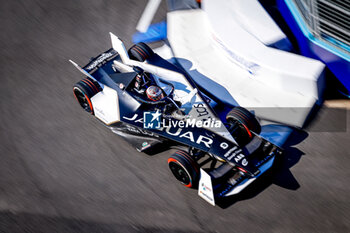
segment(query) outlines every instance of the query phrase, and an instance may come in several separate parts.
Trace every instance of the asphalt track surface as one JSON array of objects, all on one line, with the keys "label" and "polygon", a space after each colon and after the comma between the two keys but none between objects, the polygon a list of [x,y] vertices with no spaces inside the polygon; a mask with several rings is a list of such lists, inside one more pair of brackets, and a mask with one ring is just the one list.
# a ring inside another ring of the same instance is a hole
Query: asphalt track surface
[{"label": "asphalt track surface", "polygon": [[[350,232],[350,145],[350,113],[347,114],[347,127],[341,132],[312,132],[297,137],[304,140],[297,145],[289,147],[281,164],[275,172],[268,174],[239,196],[229,200],[220,207],[213,207],[197,196],[196,191],[187,189],[176,182],[167,167],[168,152],[150,156],[139,153],[79,107],[72,94],[72,85],[83,77],[67,60],[72,59],[82,65],[94,56],[108,49],[110,45],[108,32],[113,32],[125,40],[130,46],[130,39],[146,1],[79,0],[18,0],[14,1],[2,0],[0,10],[0,52],[1,81],[0,90],[0,157],[0,232],[183,232]],[[166,9],[163,3],[155,21],[161,20]],[[316,120],[322,125],[327,126],[334,120],[321,118]]]}]

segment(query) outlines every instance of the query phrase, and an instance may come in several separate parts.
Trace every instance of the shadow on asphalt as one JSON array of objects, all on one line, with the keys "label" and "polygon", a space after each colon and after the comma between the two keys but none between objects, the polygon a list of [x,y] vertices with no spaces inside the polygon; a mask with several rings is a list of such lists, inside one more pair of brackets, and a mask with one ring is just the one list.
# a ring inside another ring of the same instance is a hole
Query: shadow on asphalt
[{"label": "shadow on asphalt", "polygon": [[237,202],[247,200],[255,197],[271,185],[274,184],[280,187],[290,190],[297,190],[300,186],[298,182],[293,175],[290,170],[290,168],[297,164],[300,160],[304,153],[298,149],[293,146],[298,144],[307,138],[308,134],[304,131],[294,130],[290,137],[287,141],[284,146],[284,152],[281,157],[277,157],[272,168],[260,177],[240,193],[236,195],[219,200],[217,200],[217,205],[222,208],[225,209],[231,206]]},{"label": "shadow on asphalt", "polygon": [[182,231],[178,229],[169,229],[150,227],[141,226],[129,224],[109,223],[102,223],[93,221],[89,221],[72,218],[50,216],[38,214],[24,213],[15,213],[4,211],[0,213],[0,232],[5,233],[35,232],[38,233],[59,232],[70,233],[86,233],[97,232],[110,233],[123,232],[127,233],[138,232],[175,232],[192,232],[190,231]]}]

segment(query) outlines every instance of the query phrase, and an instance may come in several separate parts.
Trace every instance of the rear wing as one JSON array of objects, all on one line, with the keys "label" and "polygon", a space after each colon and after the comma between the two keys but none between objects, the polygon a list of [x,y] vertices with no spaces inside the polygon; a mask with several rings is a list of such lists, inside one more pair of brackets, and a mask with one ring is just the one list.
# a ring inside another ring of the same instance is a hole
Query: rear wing
[{"label": "rear wing", "polygon": [[71,60],[69,60],[80,72],[92,79],[95,80],[95,79],[91,74],[95,72],[96,70],[107,62],[115,58],[118,54],[116,51],[111,48],[112,49],[110,49],[96,57],[91,59],[91,60],[88,64],[83,67],[80,67],[78,64]]},{"label": "rear wing", "polygon": [[122,41],[117,36],[110,32],[111,41],[113,49],[118,52],[123,63],[129,65],[130,61],[127,51]]},{"label": "rear wing", "polygon": [[92,75],[78,65],[78,64],[71,60],[69,60],[79,71],[90,78],[94,80],[96,80]]},{"label": "rear wing", "polygon": [[86,71],[90,73],[92,73],[107,62],[115,58],[118,54],[113,48],[112,48],[108,50],[94,58],[92,58],[90,62],[82,68]]}]

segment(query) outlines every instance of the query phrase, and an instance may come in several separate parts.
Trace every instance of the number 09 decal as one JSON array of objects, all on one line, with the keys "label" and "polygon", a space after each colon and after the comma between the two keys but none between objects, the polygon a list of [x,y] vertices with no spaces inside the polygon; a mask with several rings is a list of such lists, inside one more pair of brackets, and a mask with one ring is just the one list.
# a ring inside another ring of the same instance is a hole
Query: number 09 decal
[{"label": "number 09 decal", "polygon": [[221,148],[223,149],[227,149],[229,145],[225,142],[222,142],[220,145]]}]

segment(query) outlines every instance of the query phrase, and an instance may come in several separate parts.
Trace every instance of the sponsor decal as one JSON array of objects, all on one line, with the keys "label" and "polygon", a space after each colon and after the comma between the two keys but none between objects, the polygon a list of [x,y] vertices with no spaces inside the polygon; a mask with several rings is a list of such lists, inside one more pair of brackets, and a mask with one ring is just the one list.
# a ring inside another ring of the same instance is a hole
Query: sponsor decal
[{"label": "sponsor decal", "polygon": [[94,110],[100,114],[104,116],[105,116],[105,114],[103,110],[97,107],[95,107]]},{"label": "sponsor decal", "polygon": [[145,135],[155,137],[160,137],[156,134],[155,134],[152,132],[140,129],[139,130],[140,132]]},{"label": "sponsor decal", "polygon": [[190,128],[188,127],[195,128],[193,127],[200,128],[220,128],[221,126],[221,121],[217,120],[210,120],[212,119],[202,120],[191,119],[172,121],[174,120],[166,120],[164,119],[162,123],[163,123],[163,127],[168,128],[174,127],[175,129],[176,127],[183,128]]},{"label": "sponsor decal", "polygon": [[165,132],[170,135],[172,136],[176,136],[180,138],[185,138],[189,140],[194,143],[198,144],[202,144],[206,146],[207,148],[211,148],[213,141],[211,138],[206,136],[200,135],[196,138],[192,131],[181,132],[184,130],[182,128],[178,128],[175,133],[171,131],[171,128],[167,127],[169,128],[165,128]]},{"label": "sponsor decal", "polygon": [[146,141],[142,143],[142,150],[144,150],[150,147],[151,145],[147,142]]},{"label": "sponsor decal", "polygon": [[155,112],[144,112],[144,120],[143,127],[146,129],[160,129],[161,127],[161,114],[158,110]]},{"label": "sponsor decal", "polygon": [[139,134],[137,133],[140,133],[140,131],[135,127],[128,125],[126,125],[126,129],[131,132]]},{"label": "sponsor decal", "polygon": [[200,196],[210,203],[210,204],[215,205],[214,194],[212,186],[211,176],[202,169],[200,169],[200,179],[198,191],[198,195]]},{"label": "sponsor decal", "polygon": [[207,194],[202,191],[200,191],[200,195],[201,194],[206,197],[209,201],[213,202],[214,201],[213,198],[209,197]]},{"label": "sponsor decal", "polygon": [[97,106],[94,106],[95,115],[103,121],[105,122],[109,122],[108,121],[106,117],[105,112]]},{"label": "sponsor decal", "polygon": [[211,188],[207,186],[203,183],[202,182],[202,186],[201,184],[203,191],[207,191],[211,192],[213,190]]},{"label": "sponsor decal", "polygon": [[[230,161],[233,160],[237,163],[241,161],[241,165],[246,166],[248,165],[248,161],[246,160],[245,155],[241,153],[242,151],[242,149],[241,149],[236,146],[233,147],[227,151],[224,155],[225,158]],[[220,144],[220,147],[224,149],[227,149],[228,146],[227,143],[224,142]]]},{"label": "sponsor decal", "polygon": [[89,70],[89,71],[93,69],[105,60],[113,56],[114,54],[110,52],[108,53],[104,53],[102,54],[93,61],[90,65],[85,68],[85,69]]},{"label": "sponsor decal", "polygon": [[221,126],[221,121],[214,122],[208,123],[201,121],[190,120],[182,121],[184,120],[176,121],[169,120],[171,121],[166,122],[164,118],[162,122],[161,113],[158,111],[154,112],[144,112],[144,117],[139,119],[137,114],[135,114],[131,118],[123,116],[123,119],[134,122],[143,123],[143,127],[146,129],[154,129],[162,131],[171,136],[175,136],[181,138],[186,139],[192,142],[192,143],[201,144],[207,147],[207,148],[211,148],[212,142],[213,144],[213,139],[207,136],[201,135],[197,135],[187,129],[195,129],[195,127],[200,127],[211,126],[215,127],[215,124]]},{"label": "sponsor decal", "polygon": [[[178,120],[179,119],[173,120],[172,118],[168,118],[166,119],[161,117],[162,115],[159,111],[158,109],[156,112],[144,112],[143,125],[144,129],[149,129],[172,128],[221,128],[222,124],[221,120],[216,120],[211,118],[203,119],[190,118]],[[137,115],[136,113],[132,118],[123,117],[125,119],[137,122],[142,122],[142,118],[137,120],[136,121]],[[208,112],[198,112],[200,117],[201,116],[208,115]],[[207,111],[204,107],[203,110]]]},{"label": "sponsor decal", "polygon": [[197,113],[198,113],[197,117],[199,117],[208,116],[209,114],[208,110],[207,109],[204,104],[200,103],[198,104],[194,104],[193,106]]},{"label": "sponsor decal", "polygon": [[152,132],[138,128],[131,125],[125,125],[125,129],[132,133],[138,134],[142,134],[146,136],[156,137],[160,137],[156,134],[155,134]]}]

